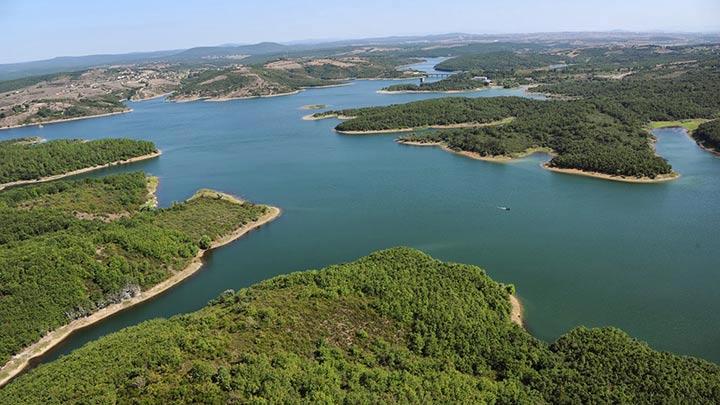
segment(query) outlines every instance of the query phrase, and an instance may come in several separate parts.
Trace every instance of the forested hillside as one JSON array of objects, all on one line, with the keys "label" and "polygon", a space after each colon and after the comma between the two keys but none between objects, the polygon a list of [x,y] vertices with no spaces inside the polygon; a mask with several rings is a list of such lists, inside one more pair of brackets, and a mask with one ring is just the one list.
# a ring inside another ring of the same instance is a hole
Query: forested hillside
[{"label": "forested hillside", "polygon": [[499,52],[494,52],[462,55],[445,61],[435,66],[436,70],[447,71],[472,71],[485,74],[493,77],[498,75],[505,76],[526,72],[530,69],[540,68],[554,65],[563,64],[568,59],[561,55],[533,52],[535,53],[522,52],[503,51]]},{"label": "forested hillside", "polygon": [[213,193],[207,193],[165,209],[151,209],[147,203],[152,197],[149,193],[153,180],[140,172],[93,179],[63,181],[11,189],[0,193],[0,310],[0,364],[5,363],[12,355],[41,338],[44,334],[77,318],[85,316],[112,303],[128,298],[164,280],[187,265],[200,249],[207,249],[211,242],[261,217],[268,207],[229,199]]},{"label": "forested hillside", "polygon": [[720,153],[720,118],[700,125],[692,134],[695,139],[703,146]]},{"label": "forested hillside", "polygon": [[[339,124],[336,128],[340,131],[362,131],[467,124],[471,127],[419,132],[400,139],[415,142],[444,142],[452,149],[477,153],[481,156],[511,156],[532,148],[551,148],[556,154],[548,164],[560,168],[572,168],[618,176],[655,178],[672,172],[670,165],[662,158],[655,155],[648,135],[633,117],[600,104],[587,101],[542,101],[513,97],[495,98],[450,98],[427,100],[407,104],[323,113],[317,113],[321,116],[334,113],[354,117]],[[502,125],[481,126],[511,117],[515,118]]]},{"label": "forested hillside", "polygon": [[720,401],[720,367],[707,361],[658,352],[615,328],[574,329],[549,346],[510,321],[509,295],[513,288],[494,282],[479,267],[441,262],[413,249],[397,248],[375,253],[354,262],[277,277],[237,292],[227,291],[197,313],[149,321],[96,340],[67,356],[29,372],[0,391],[0,403],[79,403],[91,398],[96,402],[193,403],[297,402],[404,403],[713,403]]},{"label": "forested hillside", "polygon": [[49,176],[57,175],[81,169],[125,160],[155,153],[157,149],[153,142],[128,139],[104,139],[87,141],[79,140],[56,140],[44,142],[38,139],[29,138],[0,141],[0,184],[23,180],[34,180]]},{"label": "forested hillside", "polygon": [[227,68],[202,70],[191,74],[181,82],[171,99],[182,100],[198,98],[219,99],[266,96],[288,93],[308,87],[342,84],[346,80],[356,78],[391,78],[413,75],[409,72],[404,72],[396,69],[397,66],[407,63],[409,59],[392,57],[345,57],[327,58],[275,58],[260,64]]}]

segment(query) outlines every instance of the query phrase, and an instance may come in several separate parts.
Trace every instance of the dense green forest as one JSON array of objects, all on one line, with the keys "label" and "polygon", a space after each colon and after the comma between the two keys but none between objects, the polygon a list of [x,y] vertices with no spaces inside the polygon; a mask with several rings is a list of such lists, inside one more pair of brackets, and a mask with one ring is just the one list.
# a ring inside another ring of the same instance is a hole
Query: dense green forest
[{"label": "dense green forest", "polygon": [[0,204],[5,203],[8,207],[25,209],[42,208],[51,209],[67,212],[80,212],[94,215],[107,216],[140,210],[146,203],[148,199],[148,179],[141,171],[132,173],[115,175],[97,179],[91,178],[80,180],[60,180],[36,185],[32,187],[16,187],[0,193]]},{"label": "dense green forest", "polygon": [[98,402],[191,403],[318,403],[679,403],[715,403],[720,401],[720,367],[703,360],[658,352],[615,328],[574,329],[551,344],[543,343],[509,320],[511,287],[494,282],[478,267],[442,262],[410,248],[397,248],[375,253],[351,263],[277,277],[237,292],[227,291],[199,312],[150,321],[101,338],[56,361],[31,370],[0,391],[0,402],[64,403],[92,400]]},{"label": "dense green forest", "polygon": [[463,124],[487,124],[511,117],[515,118],[503,125],[481,126],[418,132],[400,139],[418,142],[443,142],[453,149],[478,153],[482,156],[514,155],[535,147],[551,148],[556,154],[548,164],[561,168],[572,168],[614,175],[654,178],[659,175],[671,173],[671,167],[663,158],[656,156],[650,142],[650,136],[638,123],[623,113],[589,101],[544,101],[513,97],[495,98],[447,98],[421,101],[405,104],[340,111],[342,115],[356,117],[339,124],[336,128],[341,131],[360,131],[405,128],[420,128],[429,126]]},{"label": "dense green forest", "polygon": [[402,84],[392,85],[383,89],[385,91],[427,91],[431,92],[438,91],[461,91],[474,90],[488,86],[488,84],[481,80],[475,79],[475,75],[470,73],[458,73],[439,81],[431,82],[427,82],[420,84]]},{"label": "dense green forest", "polygon": [[650,71],[632,74],[620,80],[597,78],[569,79],[553,84],[536,87],[534,91],[595,100],[606,109],[625,110],[624,114],[642,122],[674,120],[693,118],[714,118],[720,111],[720,73],[720,65],[716,62],[713,64],[701,65],[691,69],[677,65],[656,68]]},{"label": "dense green forest", "polygon": [[259,218],[266,212],[266,207],[245,202],[239,204],[224,198],[203,195],[165,209],[148,209],[145,204],[148,199],[148,179],[142,172],[102,178],[56,182],[13,189],[0,193],[0,324],[0,363],[5,363],[9,357],[53,329],[156,284],[187,265],[200,248],[207,248],[209,242]]},{"label": "dense green forest", "polygon": [[703,146],[720,153],[720,120],[714,120],[702,124],[692,133],[693,137]]},{"label": "dense green forest", "polygon": [[80,140],[56,140],[45,142],[35,142],[21,139],[0,142],[0,184],[22,180],[32,180],[65,173],[80,169],[121,161],[157,152],[157,148],[152,142],[139,140],[125,139],[106,139],[86,141]]},{"label": "dense green forest", "polygon": [[435,69],[443,71],[472,71],[484,74],[490,76],[495,76],[499,75],[506,76],[532,69],[547,67],[552,65],[565,64],[566,58],[560,55],[541,53],[523,53],[506,51],[477,54],[468,54],[459,56],[442,62],[435,66]]}]

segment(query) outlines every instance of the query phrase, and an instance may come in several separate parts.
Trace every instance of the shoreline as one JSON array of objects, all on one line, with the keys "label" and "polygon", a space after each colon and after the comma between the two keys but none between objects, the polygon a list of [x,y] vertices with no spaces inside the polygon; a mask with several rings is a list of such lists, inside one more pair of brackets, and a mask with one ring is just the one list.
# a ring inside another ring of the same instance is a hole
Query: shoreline
[{"label": "shoreline", "polygon": [[0,184],[0,190],[10,187],[23,185],[40,183],[57,180],[63,178],[94,171],[113,166],[128,164],[159,157],[162,153],[161,149],[155,152],[123,160],[111,162],[106,164],[84,168],[60,174],[43,177],[38,179],[24,180],[20,180],[8,183]]},{"label": "shoreline", "polygon": [[[393,129],[370,130],[364,131],[346,131],[334,129],[335,132],[343,134],[357,135],[370,134],[378,134],[415,131],[430,129],[445,129],[468,128],[477,128],[494,126],[507,124],[513,121],[515,117],[509,117],[501,120],[484,123],[470,122],[472,123],[461,123],[442,125],[430,125],[418,127],[413,127]],[[326,118],[326,116],[319,118],[312,117],[312,114],[305,120],[317,120]],[[336,116],[337,118],[342,120],[355,118],[356,117]]]},{"label": "shoreline", "polygon": [[237,100],[243,100],[284,96],[294,95],[304,91],[304,89],[301,89],[290,92],[264,95],[251,96],[231,97],[202,97],[198,96],[179,99],[167,99],[167,101],[177,103],[183,103],[200,101],[209,102],[223,102]]},{"label": "shoreline", "polygon": [[522,303],[516,294],[509,294],[509,300],[511,305],[510,320],[521,328],[525,328],[524,323],[524,309]]},{"label": "shoreline", "polygon": [[675,172],[668,174],[663,174],[659,175],[655,178],[643,177],[631,177],[607,174],[598,172],[586,171],[578,169],[560,168],[549,166],[547,162],[540,165],[545,169],[554,172],[564,174],[596,178],[606,180],[629,183],[643,184],[662,183],[678,179],[681,176]]},{"label": "shoreline", "polygon": [[110,116],[122,114],[129,113],[133,111],[131,108],[126,110],[85,116],[60,119],[53,120],[41,122],[32,123],[15,125],[6,127],[0,127],[0,130],[6,130],[27,127],[60,123],[80,120]]},{"label": "shoreline", "polygon": [[310,121],[314,121],[335,118],[341,120],[347,120],[355,118],[357,117],[352,116],[346,116],[338,114],[333,114],[318,116],[314,116],[315,113],[311,113],[302,117],[303,120]]},{"label": "shoreline", "polygon": [[[544,162],[540,166],[545,169],[554,172],[564,174],[581,176],[626,183],[645,184],[662,183],[678,179],[681,175],[675,172],[669,174],[659,175],[655,178],[643,177],[642,178],[636,177],[619,176],[596,172],[586,171],[578,169],[569,169],[552,167],[548,165],[548,162]],[[396,142],[403,145],[423,147],[428,146],[440,147],[442,150],[473,159],[478,160],[495,163],[507,163],[530,156],[536,153],[544,153],[552,155],[552,151],[546,148],[531,148],[515,156],[482,156],[474,152],[464,151],[457,151],[450,148],[443,142],[422,142],[397,140]]]},{"label": "shoreline", "polygon": [[131,298],[108,306],[86,317],[77,319],[48,333],[39,340],[12,357],[7,363],[0,368],[0,387],[5,385],[26,368],[31,360],[46,353],[52,348],[63,341],[74,332],[147,300],[159,295],[197,272],[203,265],[202,258],[206,252],[228,244],[240,238],[249,232],[256,229],[280,216],[282,211],[278,207],[266,206],[269,211],[255,221],[245,224],[231,233],[213,241],[208,249],[200,250],[185,268],[159,283]]},{"label": "shoreline", "polygon": [[500,155],[488,156],[484,156],[474,152],[457,150],[453,150],[443,142],[422,142],[397,140],[396,143],[409,146],[425,147],[427,146],[438,147],[447,152],[477,160],[494,163],[507,163],[530,156],[536,153],[545,153],[550,154],[553,152],[546,148],[530,148],[523,152],[514,156]]}]

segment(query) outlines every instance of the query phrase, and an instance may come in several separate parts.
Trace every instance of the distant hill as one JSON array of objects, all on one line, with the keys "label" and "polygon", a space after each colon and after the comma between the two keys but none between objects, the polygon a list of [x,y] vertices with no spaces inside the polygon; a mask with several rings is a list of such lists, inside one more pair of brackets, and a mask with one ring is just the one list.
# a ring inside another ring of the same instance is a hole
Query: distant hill
[{"label": "distant hill", "polygon": [[215,57],[224,58],[234,55],[260,55],[285,52],[288,46],[270,42],[264,42],[256,44],[233,46],[217,46],[197,47],[186,49],[118,54],[111,54],[80,56],[65,56],[45,60],[5,64],[0,64],[0,80],[9,80],[31,76],[81,70],[97,66],[151,62],[158,61],[183,62],[196,62]]},{"label": "distant hill", "polygon": [[81,70],[93,67],[114,64],[126,64],[159,61],[182,62],[207,62],[215,59],[232,60],[234,56],[249,55],[255,63],[260,62],[272,55],[279,56],[304,52],[368,46],[387,46],[391,45],[417,47],[436,45],[485,43],[502,43],[567,44],[580,45],[629,42],[662,44],[715,43],[720,42],[720,33],[652,33],[613,31],[611,32],[570,32],[507,34],[478,34],[454,33],[420,36],[397,36],[327,41],[297,41],[284,44],[273,42],[264,42],[247,45],[237,45],[232,43],[216,46],[206,46],[183,49],[117,54],[107,54],[83,56],[59,57],[45,60],[6,64],[0,64],[0,80],[7,80],[37,75]]},{"label": "distant hill", "polygon": [[6,64],[0,64],[0,80],[10,80],[29,76],[71,71],[81,70],[96,66],[116,64],[135,63],[157,60],[182,51],[183,50],[164,50],[166,51],[143,52],[120,54],[109,54],[78,56],[65,56],[44,60]]},{"label": "distant hill", "polygon": [[236,55],[261,55],[275,53],[280,53],[288,50],[289,46],[271,42],[263,42],[250,45],[194,47],[170,56],[168,59],[174,61],[188,61],[200,59],[206,59],[216,57],[218,58]]}]

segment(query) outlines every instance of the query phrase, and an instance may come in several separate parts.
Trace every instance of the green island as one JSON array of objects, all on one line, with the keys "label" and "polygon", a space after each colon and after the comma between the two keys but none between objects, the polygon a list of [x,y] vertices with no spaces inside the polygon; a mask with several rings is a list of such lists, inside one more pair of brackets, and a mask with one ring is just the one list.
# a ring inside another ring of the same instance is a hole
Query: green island
[{"label": "green island", "polygon": [[511,320],[511,296],[515,287],[495,282],[478,267],[439,261],[410,248],[396,248],[377,252],[353,262],[277,277],[233,293],[230,289],[196,313],[148,321],[96,340],[52,363],[43,365],[21,376],[0,391],[0,402],[66,403],[91,399],[101,402],[204,403],[253,402],[452,403],[711,403],[720,401],[720,367],[703,360],[660,352],[614,328],[576,328],[549,344],[541,342]]},{"label": "green island", "polygon": [[38,355],[74,330],[162,292],[196,271],[201,265],[200,259],[204,251],[229,242],[280,215],[277,208],[249,203],[211,190],[202,190],[190,199],[167,208],[154,208],[154,193],[158,179],[136,172],[91,179],[65,180],[9,189],[0,193],[0,320],[3,326],[0,332],[0,363],[5,365],[0,371],[0,384],[22,369],[30,357]]},{"label": "green island", "polygon": [[494,158],[522,154],[528,150],[546,148],[555,152],[547,166],[560,169],[576,169],[616,177],[659,179],[674,175],[671,167],[665,160],[654,153],[648,133],[619,111],[603,110],[594,103],[586,101],[543,101],[514,97],[497,98],[447,98],[421,101],[406,104],[341,111],[334,113],[354,117],[339,124],[336,128],[341,133],[362,133],[366,131],[376,131],[445,126],[451,128],[418,132],[400,138],[401,142],[417,144],[443,144],[452,150],[469,152],[483,158]]},{"label": "green island", "polygon": [[98,168],[115,164],[131,162],[155,157],[159,155],[159,151],[152,142],[128,139],[103,139],[86,141],[82,140],[55,140],[45,142],[38,138],[20,138],[0,142],[0,189],[8,186],[49,180]]},{"label": "green island", "polygon": [[488,87],[490,84],[470,73],[463,72],[451,75],[451,76],[440,81],[417,84],[401,84],[389,86],[381,90],[381,92],[393,93],[394,92],[455,92],[479,90]]}]

